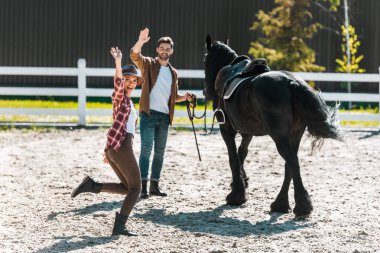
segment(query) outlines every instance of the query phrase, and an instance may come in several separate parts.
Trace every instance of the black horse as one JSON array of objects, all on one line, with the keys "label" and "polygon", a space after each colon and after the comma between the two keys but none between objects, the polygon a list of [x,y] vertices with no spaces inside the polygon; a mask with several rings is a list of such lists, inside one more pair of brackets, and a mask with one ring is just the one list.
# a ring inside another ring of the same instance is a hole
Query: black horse
[{"label": "black horse", "polygon": [[[336,118],[337,108],[328,106],[317,92],[312,89],[305,81],[289,72],[283,71],[269,71],[243,81],[227,100],[223,98],[223,93],[227,80],[231,80],[234,70],[233,65],[247,58],[239,56],[226,44],[218,41],[212,43],[209,34],[206,39],[207,53],[204,60],[205,65],[206,97],[213,100],[214,110],[219,107],[225,114],[225,124],[220,124],[220,131],[228,149],[229,161],[233,180],[231,186],[232,190],[226,197],[227,204],[234,205],[240,205],[246,202],[245,190],[248,185],[248,180],[243,165],[248,152],[248,148],[253,136],[260,136],[269,135],[275,143],[279,153],[285,161],[285,176],[280,192],[271,206],[271,212],[287,213],[291,210],[288,199],[288,192],[291,180],[293,179],[295,204],[293,211],[296,216],[302,216],[309,215],[313,209],[309,195],[302,182],[299,161],[297,156],[300,142],[306,128],[314,139],[312,143],[313,148],[322,144],[324,138],[330,138],[338,140],[342,140],[338,129],[340,124]],[[235,141],[238,132],[243,136],[238,150]],[[217,117],[218,121],[222,120],[221,112]]]}]

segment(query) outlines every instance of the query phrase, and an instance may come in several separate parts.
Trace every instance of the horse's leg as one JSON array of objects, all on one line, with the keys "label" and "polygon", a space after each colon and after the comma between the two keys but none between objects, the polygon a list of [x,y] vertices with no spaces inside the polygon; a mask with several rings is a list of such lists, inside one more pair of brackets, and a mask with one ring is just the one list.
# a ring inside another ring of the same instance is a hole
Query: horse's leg
[{"label": "horse's leg", "polygon": [[[288,213],[291,209],[289,203],[288,194],[290,183],[292,179],[292,176],[291,169],[288,165],[288,163],[285,163],[285,172],[283,184],[279,193],[275,200],[271,205],[271,212],[273,212]],[[301,139],[303,134],[303,131],[299,131],[290,136],[290,142],[291,150],[297,154],[298,153],[299,145]]]},{"label": "horse's leg", "polygon": [[299,143],[301,139],[303,131],[297,135],[285,136],[280,137],[275,139],[277,149],[286,162],[285,167],[285,176],[282,188],[274,203],[272,203],[271,208],[272,211],[285,212],[290,208],[288,201],[288,193],[289,185],[292,178],[293,180],[294,187],[295,207],[292,212],[297,216],[309,215],[313,209],[311,201],[308,193],[303,184],[300,172],[299,160],[297,155],[298,151]]},{"label": "horse's leg", "polygon": [[244,179],[245,187],[246,189],[248,186],[248,181],[249,179],[246,174],[244,167],[244,162],[246,158],[248,151],[248,147],[252,139],[252,136],[244,134],[240,134],[242,135],[242,140],[240,145],[238,149],[238,153],[239,159],[241,163],[241,172]]},{"label": "horse's leg", "polygon": [[236,131],[231,128],[227,129],[225,126],[221,126],[220,130],[227,147],[229,156],[229,161],[232,174],[232,181],[231,188],[232,188],[231,192],[227,195],[226,200],[228,205],[240,205],[246,202],[244,178],[241,172],[241,163],[237,151],[236,143],[235,141]]},{"label": "horse's leg", "polygon": [[283,183],[280,191],[275,200],[270,206],[270,211],[273,212],[288,213],[291,209],[289,204],[288,195],[289,188],[292,177],[290,172],[290,168],[285,163],[285,174]]}]

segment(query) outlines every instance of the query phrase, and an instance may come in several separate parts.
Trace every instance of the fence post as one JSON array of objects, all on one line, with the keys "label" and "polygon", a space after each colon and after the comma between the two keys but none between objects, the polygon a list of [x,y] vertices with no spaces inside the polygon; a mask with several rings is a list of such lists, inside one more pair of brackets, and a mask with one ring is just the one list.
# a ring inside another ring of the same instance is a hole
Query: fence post
[{"label": "fence post", "polygon": [[79,59],[77,63],[78,67],[78,104],[79,124],[81,126],[85,126],[86,124],[86,60],[84,59]]}]

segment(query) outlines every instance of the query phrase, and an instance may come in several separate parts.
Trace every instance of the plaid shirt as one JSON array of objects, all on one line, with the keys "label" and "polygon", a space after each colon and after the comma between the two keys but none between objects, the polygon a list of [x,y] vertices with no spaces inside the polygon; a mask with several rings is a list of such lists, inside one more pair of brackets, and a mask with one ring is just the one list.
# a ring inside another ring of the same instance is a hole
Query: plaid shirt
[{"label": "plaid shirt", "polygon": [[128,120],[131,110],[131,98],[125,95],[124,89],[125,85],[124,77],[121,79],[115,76],[114,79],[114,91],[112,95],[113,109],[113,123],[107,134],[107,141],[105,149],[106,150],[111,146],[115,151],[119,150],[125,138],[126,130],[126,123]]}]

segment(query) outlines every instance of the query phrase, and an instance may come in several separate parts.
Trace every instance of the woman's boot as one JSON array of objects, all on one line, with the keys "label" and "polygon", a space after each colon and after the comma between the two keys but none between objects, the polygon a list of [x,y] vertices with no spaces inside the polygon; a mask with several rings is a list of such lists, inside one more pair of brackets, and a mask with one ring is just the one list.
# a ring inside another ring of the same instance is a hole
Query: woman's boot
[{"label": "woman's boot", "polygon": [[142,187],[140,197],[141,198],[145,199],[148,198],[147,185],[148,180],[142,180]]},{"label": "woman's boot", "polygon": [[115,221],[112,233],[112,235],[122,235],[133,236],[137,236],[137,234],[130,233],[126,228],[125,225],[128,218],[128,217],[117,212],[116,213]]},{"label": "woman's boot", "polygon": [[74,198],[79,194],[84,192],[99,193],[102,187],[102,184],[100,183],[95,182],[93,179],[88,176],[86,176],[78,187],[74,189],[71,195],[72,198]]}]

